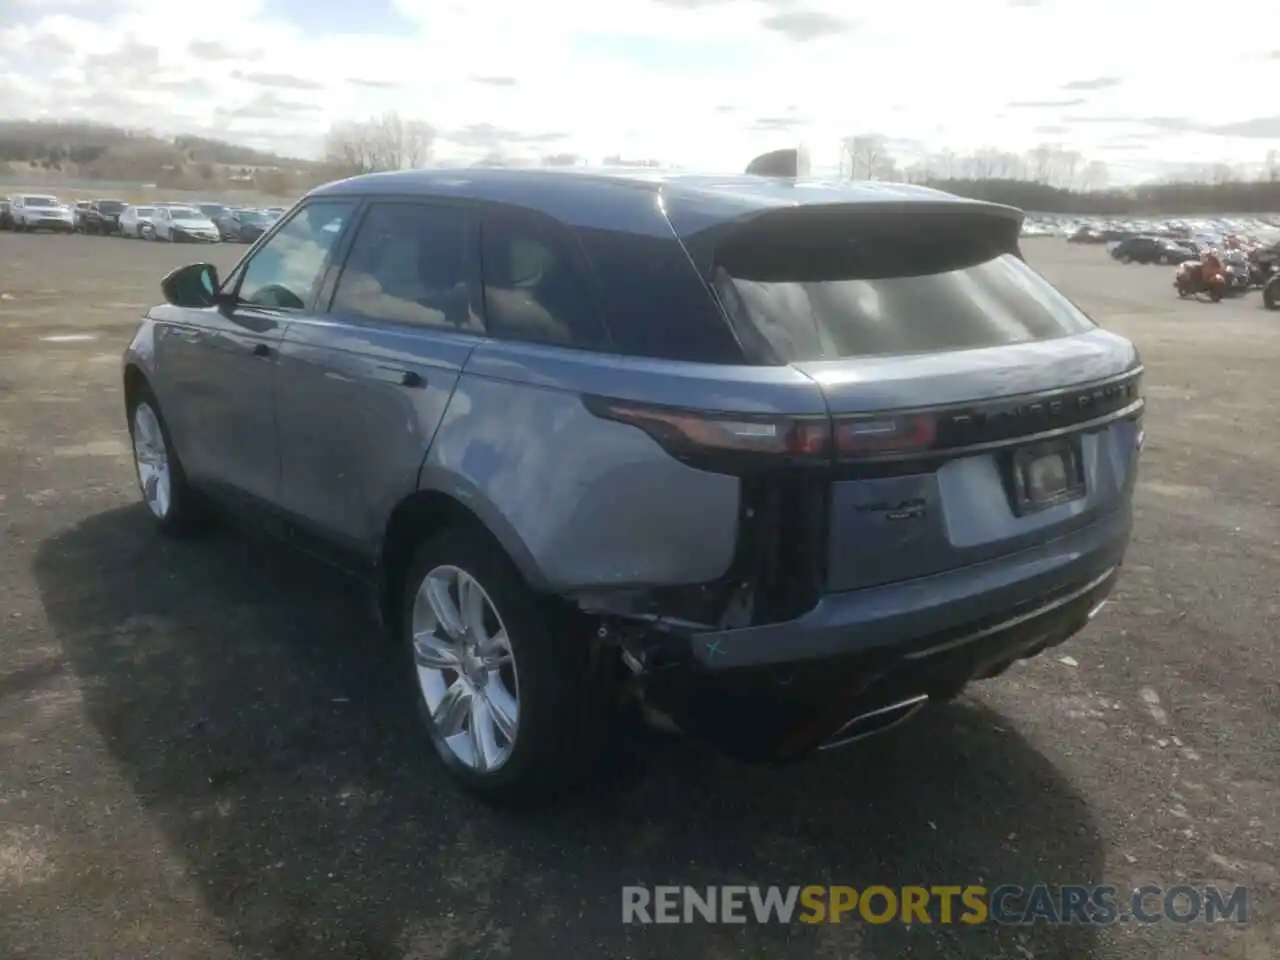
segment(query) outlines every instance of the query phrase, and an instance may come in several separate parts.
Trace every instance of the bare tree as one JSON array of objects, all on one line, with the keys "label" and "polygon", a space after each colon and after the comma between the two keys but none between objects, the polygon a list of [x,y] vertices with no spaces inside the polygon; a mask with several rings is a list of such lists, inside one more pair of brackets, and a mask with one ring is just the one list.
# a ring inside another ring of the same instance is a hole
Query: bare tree
[{"label": "bare tree", "polygon": [[1237,173],[1230,164],[1223,163],[1217,163],[1212,166],[1210,174],[1210,182],[1217,184],[1224,184],[1232,182],[1238,179]]},{"label": "bare tree", "polygon": [[430,124],[419,120],[406,120],[393,111],[364,121],[345,121],[334,124],[326,137],[325,162],[337,171],[347,175],[373,172],[416,168],[425,165],[431,158],[436,132]]},{"label": "bare tree", "polygon": [[1082,174],[1082,184],[1085,190],[1095,191],[1107,188],[1110,178],[1110,172],[1105,162],[1094,160],[1087,163]]},{"label": "bare tree", "polygon": [[1068,188],[1072,188],[1076,185],[1077,177],[1083,161],[1082,155],[1077,151],[1058,148],[1055,152],[1054,163],[1054,175],[1050,182],[1056,185]]},{"label": "bare tree", "polygon": [[1032,179],[1039,183],[1049,183],[1052,178],[1054,159],[1059,149],[1050,144],[1041,144],[1030,151],[1028,158]]},{"label": "bare tree", "polygon": [[883,139],[875,136],[851,136],[845,138],[842,144],[842,152],[849,160],[849,179],[892,179],[896,172],[896,164],[885,149]]}]

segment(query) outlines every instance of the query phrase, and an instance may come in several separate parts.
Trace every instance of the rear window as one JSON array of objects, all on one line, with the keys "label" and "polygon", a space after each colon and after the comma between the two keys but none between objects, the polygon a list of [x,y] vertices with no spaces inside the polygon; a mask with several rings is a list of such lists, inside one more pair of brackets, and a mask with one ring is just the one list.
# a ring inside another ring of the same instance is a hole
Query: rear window
[{"label": "rear window", "polygon": [[121,212],[125,208],[126,204],[122,201],[110,200],[99,201],[98,206],[101,211],[105,213],[114,214]]},{"label": "rear window", "polygon": [[1095,328],[1091,320],[1015,255],[933,241],[897,239],[867,245],[854,252],[843,246],[829,249],[771,244],[765,249],[732,250],[717,256],[712,284],[745,348],[764,362],[779,363],[982,348],[1063,337]]}]

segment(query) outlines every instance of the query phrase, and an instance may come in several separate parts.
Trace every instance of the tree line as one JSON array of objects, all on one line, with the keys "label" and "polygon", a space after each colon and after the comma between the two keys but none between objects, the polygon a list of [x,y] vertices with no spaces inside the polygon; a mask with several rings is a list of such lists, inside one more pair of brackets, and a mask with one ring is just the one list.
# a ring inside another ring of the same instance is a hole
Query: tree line
[{"label": "tree line", "polygon": [[1258,171],[1222,163],[1196,166],[1177,179],[1123,188],[1109,187],[1111,176],[1107,164],[1058,145],[1044,144],[1022,154],[987,148],[963,155],[946,150],[901,164],[882,137],[848,137],[842,144],[842,175],[854,179],[896,180],[926,185],[968,197],[1007,204],[1036,212],[1099,216],[1146,214],[1182,215],[1280,212],[1280,151],[1270,150]]},{"label": "tree line", "polygon": [[[438,135],[431,123],[390,112],[367,119],[335,123],[324,138],[323,159],[315,162],[289,158],[211,138],[190,136],[167,138],[146,132],[81,121],[0,121],[0,166],[42,177],[154,182],[161,187],[204,189],[225,186],[249,186],[274,196],[289,197],[325,181],[368,172],[423,167],[433,162]],[[907,161],[895,155],[890,142],[880,137],[852,136],[843,141],[841,175],[853,179],[896,180],[928,185],[961,195],[1013,205],[1029,211],[1091,216],[1146,214],[1178,215],[1280,212],[1280,152],[1272,150],[1258,170],[1216,163],[1193,169],[1174,181],[1113,188],[1107,164],[1060,145],[1044,144],[1022,154],[989,148],[967,153],[944,150]],[[553,153],[535,160],[521,159],[495,145],[480,163],[561,166],[581,165],[584,159],[571,153]],[[610,156],[605,163],[623,163],[621,156]],[[642,165],[659,166],[658,160],[643,160]]]},{"label": "tree line", "polygon": [[[902,165],[881,137],[851,137],[844,140],[841,176],[853,179],[897,180],[927,185],[964,196],[1008,204],[1035,212],[1100,216],[1143,214],[1177,215],[1280,212],[1280,153],[1274,150],[1267,155],[1260,179],[1224,163],[1189,171],[1187,179],[1123,188],[1109,188],[1110,174],[1107,164],[1058,145],[1044,144],[1022,154],[988,148],[967,154],[945,150]],[[431,160],[437,132],[426,122],[410,121],[391,113],[361,122],[345,122],[332,127],[326,140],[324,174],[346,175],[423,166]],[[480,161],[484,164],[574,166],[585,162],[573,153],[554,153],[535,161],[514,159],[496,148]],[[606,157],[605,164],[623,164],[621,156]],[[646,159],[640,165],[657,166],[658,162]]]}]

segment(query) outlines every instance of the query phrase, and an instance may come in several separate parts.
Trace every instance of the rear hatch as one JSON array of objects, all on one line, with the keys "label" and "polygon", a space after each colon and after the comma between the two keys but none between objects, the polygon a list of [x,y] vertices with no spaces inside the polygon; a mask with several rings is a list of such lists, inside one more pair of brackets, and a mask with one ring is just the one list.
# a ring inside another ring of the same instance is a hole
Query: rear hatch
[{"label": "rear hatch", "polygon": [[1014,552],[1068,532],[1118,508],[1131,494],[1142,408],[1139,358],[1131,343],[1100,328],[1023,262],[1016,247],[1021,215],[1007,208],[975,203],[915,201],[797,206],[766,212],[719,233],[703,265],[743,347],[758,362],[790,365],[820,384],[833,424],[826,590],[843,591],[932,574]]}]

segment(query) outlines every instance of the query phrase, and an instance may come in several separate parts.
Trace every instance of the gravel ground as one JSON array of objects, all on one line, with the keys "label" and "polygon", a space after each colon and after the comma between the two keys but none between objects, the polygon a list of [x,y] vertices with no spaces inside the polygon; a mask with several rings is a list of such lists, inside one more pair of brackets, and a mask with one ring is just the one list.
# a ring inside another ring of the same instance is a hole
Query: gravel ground
[{"label": "gravel ground", "polygon": [[[784,770],[745,769],[690,743],[639,751],[596,789],[540,816],[494,813],[458,794],[415,738],[358,592],[312,562],[228,532],[180,546],[156,538],[139,507],[125,439],[118,356],[164,270],[205,254],[225,269],[242,250],[223,246],[200,251],[106,238],[0,234],[0,586],[0,958],[525,958],[1018,958],[1280,958],[1280,678],[1276,636],[1280,524],[1277,519],[1280,316],[1261,309],[1258,296],[1217,305],[1178,302],[1166,267],[1118,267],[1099,249],[1032,240],[1028,258],[1104,324],[1135,339],[1147,360],[1150,415],[1134,542],[1116,599],[1082,636],[879,740]],[[1217,883],[1251,888],[1247,925],[961,927],[939,925],[623,926],[619,902],[622,884],[1033,883]]]}]

